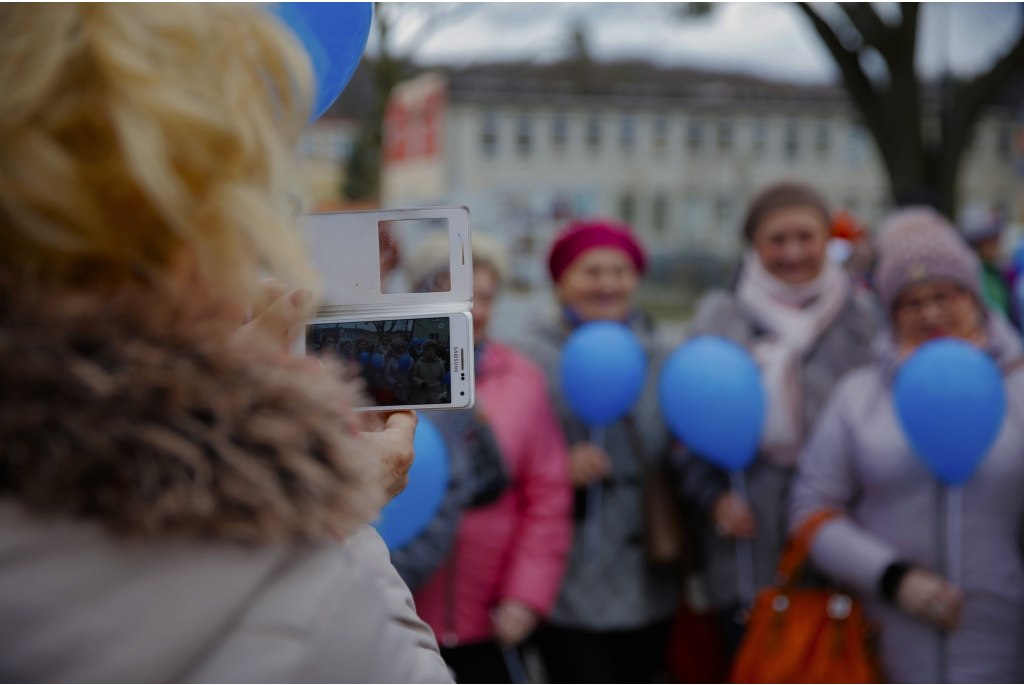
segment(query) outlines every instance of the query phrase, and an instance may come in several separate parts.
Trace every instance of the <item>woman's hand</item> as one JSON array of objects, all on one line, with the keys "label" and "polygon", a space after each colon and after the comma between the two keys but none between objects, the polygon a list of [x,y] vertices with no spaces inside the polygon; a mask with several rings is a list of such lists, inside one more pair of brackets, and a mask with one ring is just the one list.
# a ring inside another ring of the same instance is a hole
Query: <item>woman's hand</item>
[{"label": "woman's hand", "polygon": [[413,440],[418,418],[414,412],[400,411],[385,415],[373,413],[364,413],[360,415],[362,422],[360,438],[364,446],[377,456],[381,467],[381,478],[389,501],[402,492],[408,483],[408,472],[413,462],[414,456]]},{"label": "woman's hand", "polygon": [[506,646],[515,646],[524,640],[536,627],[539,622],[539,617],[530,607],[516,600],[503,600],[492,613],[495,632],[498,641]]},{"label": "woman's hand", "polygon": [[896,603],[905,613],[925,621],[939,628],[947,630],[955,630],[960,622],[964,598],[961,590],[934,573],[918,568],[911,568],[900,582],[896,595]]},{"label": "woman's hand", "polygon": [[606,452],[602,449],[588,442],[574,444],[569,453],[571,476],[575,487],[584,487],[593,481],[606,478],[611,472],[611,462]]},{"label": "woman's hand", "polygon": [[715,530],[719,535],[745,539],[752,539],[756,533],[756,520],[751,510],[746,502],[731,492],[726,492],[718,498],[712,508],[711,517]]}]

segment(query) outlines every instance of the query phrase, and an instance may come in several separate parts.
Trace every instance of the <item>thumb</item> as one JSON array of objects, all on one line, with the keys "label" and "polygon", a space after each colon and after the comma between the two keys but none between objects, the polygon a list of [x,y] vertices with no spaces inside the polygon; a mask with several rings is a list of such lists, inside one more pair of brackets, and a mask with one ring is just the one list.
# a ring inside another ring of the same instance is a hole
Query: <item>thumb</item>
[{"label": "thumb", "polygon": [[418,417],[416,413],[411,411],[399,411],[389,414],[384,426],[384,431],[389,432],[394,431],[397,435],[412,437],[418,424]]}]

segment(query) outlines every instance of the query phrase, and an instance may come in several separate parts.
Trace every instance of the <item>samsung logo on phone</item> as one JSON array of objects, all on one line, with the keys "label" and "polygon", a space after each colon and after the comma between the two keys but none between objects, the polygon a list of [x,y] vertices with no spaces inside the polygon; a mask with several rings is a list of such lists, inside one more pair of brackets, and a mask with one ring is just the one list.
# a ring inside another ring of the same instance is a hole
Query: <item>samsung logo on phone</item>
[{"label": "samsung logo on phone", "polygon": [[460,356],[457,352],[457,348],[453,348],[453,365],[454,373],[459,373],[459,362]]}]

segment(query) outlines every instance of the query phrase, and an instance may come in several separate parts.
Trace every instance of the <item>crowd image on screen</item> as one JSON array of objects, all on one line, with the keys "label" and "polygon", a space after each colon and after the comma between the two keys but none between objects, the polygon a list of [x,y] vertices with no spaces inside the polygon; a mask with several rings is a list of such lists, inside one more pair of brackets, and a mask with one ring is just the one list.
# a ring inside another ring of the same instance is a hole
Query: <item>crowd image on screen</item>
[{"label": "crowd image on screen", "polygon": [[447,404],[451,402],[450,379],[449,325],[447,318],[313,324],[307,327],[307,350],[320,358],[331,358],[348,365],[363,382],[369,406],[399,406],[433,404]]}]

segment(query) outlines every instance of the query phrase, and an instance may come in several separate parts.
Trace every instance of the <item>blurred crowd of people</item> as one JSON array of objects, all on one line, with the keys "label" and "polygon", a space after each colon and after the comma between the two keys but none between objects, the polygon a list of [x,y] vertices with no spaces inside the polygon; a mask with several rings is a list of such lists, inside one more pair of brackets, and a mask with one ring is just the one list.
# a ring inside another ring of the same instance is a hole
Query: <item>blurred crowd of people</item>
[{"label": "blurred crowd of people", "polygon": [[[466,471],[503,464],[502,495],[480,500],[474,485],[453,481],[441,525],[392,555],[456,675],[473,682],[509,682],[511,646],[539,656],[543,676],[554,682],[647,682],[668,676],[682,680],[722,679],[743,638],[753,597],[741,595],[735,540],[751,541],[755,593],[773,584],[785,540],[818,510],[839,510],[844,515],[817,533],[810,554],[819,585],[844,588],[865,600],[870,616],[881,623],[880,651],[884,676],[897,681],[985,681],[1013,679],[1022,674],[1018,653],[1024,634],[1024,571],[1021,564],[1019,490],[1024,470],[1019,418],[1013,411],[999,443],[967,489],[963,587],[953,587],[936,570],[934,479],[913,453],[894,415],[891,384],[896,367],[925,341],[951,335],[975,342],[1006,369],[1011,407],[1019,407],[1021,341],[1012,321],[1011,280],[997,263],[1002,219],[992,210],[972,206],[962,214],[959,229],[927,204],[897,208],[872,232],[847,212],[832,213],[820,193],[806,185],[779,182],[752,200],[741,228],[748,247],[731,289],[707,293],[689,326],[689,336],[722,335],[747,348],[761,369],[769,403],[764,433],[742,497],[730,488],[728,474],[673,440],[662,422],[654,385],[667,350],[659,349],[654,322],[635,306],[635,293],[645,271],[645,251],[629,226],[603,219],[578,219],[560,231],[549,253],[549,268],[560,310],[555,320],[539,319],[510,346],[487,339],[492,298],[503,277],[495,256],[476,255],[478,401],[475,409],[441,415],[455,461],[466,460]],[[622,321],[635,331],[651,361],[646,390],[626,418],[608,428],[601,447],[591,442],[590,428],[574,414],[559,390],[560,348],[574,328],[594,320]],[[669,472],[689,536],[686,568],[667,569],[650,561],[650,465]],[[600,558],[587,561],[584,522],[589,483],[602,482]],[[939,666],[941,631],[952,631],[948,664]],[[525,404],[519,400],[527,378],[533,395],[547,395]]]},{"label": "blurred crowd of people", "polygon": [[[364,389],[370,400],[375,406],[399,406],[448,403],[450,399],[450,378],[451,362],[447,337],[436,334],[420,339],[408,334],[382,332],[372,335],[360,329],[354,329],[355,335],[365,336],[356,338],[355,345],[347,338],[338,339],[345,325],[313,325],[307,339],[307,350],[321,359],[329,359],[349,367],[364,383]],[[370,337],[376,338],[376,344],[371,343]],[[320,332],[316,330],[321,327],[327,329]]]},{"label": "blurred crowd of people", "polygon": [[[555,682],[722,681],[744,639],[752,598],[739,584],[735,542],[751,543],[754,593],[772,586],[786,540],[822,511],[836,512],[812,537],[808,582],[849,592],[877,625],[881,677],[898,682],[1015,682],[1024,677],[1024,561],[1021,550],[1024,480],[1024,361],[1012,279],[998,262],[1002,218],[987,208],[969,207],[955,225],[929,205],[899,206],[874,231],[831,209],[814,187],[785,181],[764,189],[746,207],[744,256],[731,287],[703,295],[688,334],[724,336],[745,348],[759,365],[767,394],[766,426],[742,496],[730,487],[729,475],[672,438],[659,411],[657,381],[666,354],[654,320],[636,306],[648,259],[631,227],[608,219],[581,218],[560,229],[547,258],[558,316],[537,319],[511,343],[488,335],[508,266],[502,247],[480,234],[473,238],[476,407],[430,413],[449,445],[451,478],[440,512],[415,541],[389,552],[368,524],[406,483],[416,419],[412,413],[356,414],[360,386],[345,377],[343,364],[355,365],[380,404],[441,402],[448,355],[441,341],[381,335],[352,342],[325,331],[313,342],[322,359],[314,363],[287,355],[287,332],[312,316],[317,292],[286,207],[292,150],[308,118],[309,66],[269,14],[251,6],[22,6],[0,9],[0,158],[0,671],[8,680],[510,682],[529,676]],[[936,480],[914,453],[894,413],[893,376],[914,349],[941,336],[968,340],[996,360],[1005,375],[1008,415],[992,451],[963,490],[963,565],[956,585],[936,565]],[[648,379],[638,402],[597,440],[562,395],[558,368],[564,343],[577,327],[596,320],[618,321],[633,330],[648,358]],[[679,515],[680,553],[668,559],[652,549],[662,528],[651,505],[666,492]],[[418,283],[443,276],[445,254],[428,245],[411,259]],[[599,555],[591,556],[583,520],[594,507],[600,512]]]}]

